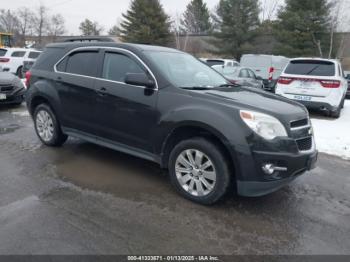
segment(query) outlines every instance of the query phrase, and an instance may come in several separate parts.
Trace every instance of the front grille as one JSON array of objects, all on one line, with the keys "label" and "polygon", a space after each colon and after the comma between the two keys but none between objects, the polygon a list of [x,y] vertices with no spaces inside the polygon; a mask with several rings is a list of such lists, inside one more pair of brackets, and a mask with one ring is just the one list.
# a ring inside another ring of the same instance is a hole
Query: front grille
[{"label": "front grille", "polygon": [[309,119],[306,118],[306,119],[299,120],[291,122],[290,125],[292,129],[295,129],[296,128],[308,126],[309,122]]},{"label": "front grille", "polygon": [[15,88],[13,86],[9,85],[0,85],[0,91],[3,92],[8,92],[13,90]]},{"label": "front grille", "polygon": [[299,151],[308,151],[312,149],[313,142],[313,138],[311,137],[307,137],[309,138],[300,139],[296,141],[298,146]]}]

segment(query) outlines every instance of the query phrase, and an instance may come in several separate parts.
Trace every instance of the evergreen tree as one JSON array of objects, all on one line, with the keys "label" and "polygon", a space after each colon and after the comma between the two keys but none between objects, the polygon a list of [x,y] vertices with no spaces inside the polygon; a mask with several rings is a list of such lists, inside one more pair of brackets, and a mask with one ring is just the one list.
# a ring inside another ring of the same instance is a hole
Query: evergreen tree
[{"label": "evergreen tree", "polygon": [[187,6],[186,10],[183,15],[183,19],[181,21],[181,28],[184,32],[192,34],[204,34],[210,32],[211,28],[210,14],[207,5],[202,1],[204,0],[192,0]]},{"label": "evergreen tree", "polygon": [[139,43],[161,45],[167,45],[169,42],[171,36],[170,31],[170,23],[169,16],[165,12],[159,0],[132,0],[131,5],[128,11],[123,16],[124,20],[121,24],[121,28],[120,31],[122,39],[126,42]]},{"label": "evergreen tree", "polygon": [[331,3],[327,0],[286,0],[286,6],[278,11],[278,20],[275,27],[275,35],[279,43],[277,50],[280,54],[291,57],[300,56],[323,56],[328,55],[327,51],[329,51],[331,19]]},{"label": "evergreen tree", "polygon": [[99,25],[96,21],[94,22],[88,19],[85,19],[82,23],[81,21],[79,28],[82,33],[83,36],[99,36],[103,30],[103,27]]},{"label": "evergreen tree", "polygon": [[216,13],[213,17],[215,24],[215,32],[214,34],[218,40],[214,40],[214,44],[216,44],[220,53],[232,56],[238,60],[245,52],[248,52],[254,48],[252,43],[257,35],[257,30],[260,24],[259,17],[260,9],[259,4],[259,0],[220,0]]}]

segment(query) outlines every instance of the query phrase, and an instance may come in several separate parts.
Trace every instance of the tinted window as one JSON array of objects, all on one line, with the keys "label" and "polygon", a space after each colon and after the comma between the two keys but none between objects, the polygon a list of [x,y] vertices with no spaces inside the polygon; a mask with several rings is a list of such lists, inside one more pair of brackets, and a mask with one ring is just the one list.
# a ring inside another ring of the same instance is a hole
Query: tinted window
[{"label": "tinted window", "polygon": [[127,74],[130,73],[145,73],[142,69],[135,61],[128,57],[124,55],[115,53],[106,53],[105,56],[103,69],[103,73],[102,77],[105,79],[121,82],[124,82]]},{"label": "tinted window", "polygon": [[247,70],[246,69],[242,69],[244,70],[241,70],[239,77],[244,78],[249,78],[249,74]]},{"label": "tinted window", "polygon": [[85,51],[83,52],[77,52],[70,55],[68,59],[66,68],[66,72],[69,73],[88,76],[92,76],[92,77],[96,75],[95,71],[95,67],[97,63],[97,59],[98,53],[97,51]]},{"label": "tinted window", "polygon": [[5,56],[7,52],[7,50],[5,49],[0,49],[0,57]]},{"label": "tinted window", "polygon": [[28,58],[33,59],[39,58],[38,57],[40,54],[40,52],[30,52]]},{"label": "tinted window", "polygon": [[24,57],[24,56],[26,52],[24,51],[15,51],[17,52],[13,52],[11,56],[12,57]]},{"label": "tinted window", "polygon": [[220,60],[207,60],[206,64],[210,66],[219,65],[224,65],[224,61]]},{"label": "tinted window", "polygon": [[303,60],[298,60],[294,61],[291,61],[285,71],[286,74],[304,75],[321,76],[334,76],[336,71],[335,64],[331,62],[325,61]]},{"label": "tinted window", "polygon": [[256,76],[254,72],[250,70],[247,70],[249,74],[249,77],[253,79],[256,79]]}]

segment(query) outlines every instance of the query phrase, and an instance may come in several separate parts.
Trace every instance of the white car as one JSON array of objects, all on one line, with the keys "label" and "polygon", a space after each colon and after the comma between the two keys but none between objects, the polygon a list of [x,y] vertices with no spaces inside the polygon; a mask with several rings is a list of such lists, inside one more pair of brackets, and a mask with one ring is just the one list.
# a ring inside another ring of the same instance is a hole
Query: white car
[{"label": "white car", "polygon": [[264,89],[268,91],[274,92],[278,78],[279,78],[282,72],[290,60],[289,58],[282,56],[267,55],[253,54],[247,54],[242,56],[240,62],[242,67],[251,68],[257,76],[262,78],[264,82]]},{"label": "white car", "polygon": [[281,75],[277,83],[276,94],[283,96],[290,99],[295,100],[303,104],[309,108],[321,110],[327,112],[327,114],[335,118],[339,117],[344,106],[344,102],[348,86],[347,80],[345,78],[340,62],[336,60],[323,59],[319,58],[299,58],[295,59],[292,59]]},{"label": "white car", "polygon": [[15,48],[0,48],[0,66],[4,72],[9,72],[15,74],[21,78],[22,78],[22,71],[23,63],[26,59],[26,61],[31,60],[35,60],[41,53],[41,52],[33,49]]},{"label": "white car", "polygon": [[240,63],[233,59],[229,59],[213,58],[210,59],[206,58],[201,58],[201,60],[205,62],[207,65],[211,67],[220,65],[222,66],[229,67],[240,66]]}]

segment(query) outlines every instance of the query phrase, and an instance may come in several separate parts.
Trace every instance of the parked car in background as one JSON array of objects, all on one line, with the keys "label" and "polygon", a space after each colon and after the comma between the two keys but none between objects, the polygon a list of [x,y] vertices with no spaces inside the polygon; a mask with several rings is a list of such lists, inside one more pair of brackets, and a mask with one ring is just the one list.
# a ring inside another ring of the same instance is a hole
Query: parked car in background
[{"label": "parked car in background", "polygon": [[263,88],[264,86],[262,78],[256,76],[254,72],[251,69],[237,66],[235,67],[230,67],[217,65],[212,67],[214,69],[221,74],[232,83],[234,84],[251,87],[264,89]]},{"label": "parked car in background", "polygon": [[279,79],[276,90],[276,94],[295,100],[303,104],[307,107],[324,111],[331,116],[335,118],[338,118],[344,105],[345,96],[348,89],[348,81],[345,79],[341,64],[336,60],[332,60],[316,58],[299,58],[291,60]]},{"label": "parked car in background", "polygon": [[220,59],[222,58],[208,59],[202,58],[201,60],[205,62],[207,65],[211,67],[219,65],[223,66],[228,67],[240,66],[239,62],[233,59]]},{"label": "parked car in background", "polygon": [[314,168],[317,160],[317,152],[307,110],[298,103],[260,90],[232,85],[227,79],[192,56],[175,49],[146,45],[107,43],[56,43],[48,46],[30,71],[26,75],[29,89],[26,94],[27,107],[33,119],[36,132],[41,141],[48,146],[60,146],[71,136],[76,137],[154,162],[169,170],[170,179],[176,190],[186,198],[201,204],[212,204],[218,201],[232,188],[237,189],[240,195],[255,197],[271,193],[290,183],[305,172]]},{"label": "parked car in background", "polygon": [[22,72],[22,76],[25,76],[26,72],[28,72],[35,62],[41,53],[41,51],[36,51],[38,52],[31,52],[28,57],[29,58],[24,61],[23,62]]},{"label": "parked car in background", "polygon": [[275,89],[277,81],[282,72],[287,65],[290,59],[286,57],[282,56],[265,55],[251,54],[247,54],[242,56],[240,63],[242,67],[246,67],[252,69],[256,75],[262,78],[264,83],[264,89],[275,93]]},{"label": "parked car in background", "polygon": [[5,72],[9,72],[16,75],[21,78],[23,77],[22,70],[23,66],[23,62],[27,60],[32,61],[30,60],[35,59],[40,55],[40,51],[34,50],[35,49],[13,48],[1,48],[0,51],[0,66],[2,67],[2,71]]},{"label": "parked car in background", "polygon": [[8,104],[21,105],[24,100],[25,88],[21,80],[16,76],[11,73],[7,72],[0,72],[0,104]]},{"label": "parked car in background", "polygon": [[344,74],[345,72],[345,76],[348,82],[348,83],[347,96],[346,94],[347,98],[349,98],[350,100],[350,71],[345,71]]}]

